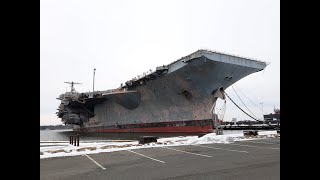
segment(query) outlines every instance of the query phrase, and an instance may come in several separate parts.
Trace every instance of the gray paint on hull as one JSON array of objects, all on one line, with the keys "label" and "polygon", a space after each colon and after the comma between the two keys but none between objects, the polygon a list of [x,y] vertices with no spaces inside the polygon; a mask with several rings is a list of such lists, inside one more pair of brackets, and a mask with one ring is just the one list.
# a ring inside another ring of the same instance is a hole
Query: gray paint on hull
[{"label": "gray paint on hull", "polygon": [[102,95],[106,98],[106,99],[119,104],[124,107],[130,110],[134,109],[139,106],[140,100],[140,96],[141,96],[139,92],[135,91],[127,91],[123,92],[118,92],[106,93]]},{"label": "gray paint on hull", "polygon": [[[207,58],[207,56],[202,56],[185,63],[178,61],[179,67],[173,71],[169,69],[169,73],[162,77],[149,82],[145,85],[136,87],[136,89],[141,95],[141,102],[137,108],[130,110],[116,103],[108,101],[95,106],[95,117],[83,125],[86,127],[97,126],[103,126],[127,124],[131,124],[172,121],[209,119],[213,116],[210,113],[210,109],[213,103],[212,93],[221,87],[225,89],[237,81],[250,74],[262,70],[259,68],[239,63],[228,63]],[[191,93],[191,98],[189,99],[179,92],[183,91],[184,89]],[[230,80],[226,79],[226,77],[232,77]],[[173,66],[176,64],[172,64],[169,66]]]}]

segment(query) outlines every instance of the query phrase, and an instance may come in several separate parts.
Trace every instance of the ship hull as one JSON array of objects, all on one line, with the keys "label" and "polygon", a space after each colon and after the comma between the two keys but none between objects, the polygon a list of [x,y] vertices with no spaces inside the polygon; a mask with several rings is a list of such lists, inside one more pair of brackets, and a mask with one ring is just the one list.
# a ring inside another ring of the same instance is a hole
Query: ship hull
[{"label": "ship hull", "polygon": [[[118,103],[111,101],[106,101],[94,107],[95,117],[89,120],[82,128],[86,128],[121,125],[140,124],[145,124],[177,122],[193,120],[213,119],[210,111],[215,101],[213,93],[221,88],[225,89],[232,84],[247,75],[255,71],[255,69],[244,66],[235,65],[212,61],[205,58],[197,58],[183,67],[162,77],[140,86],[133,88],[142,95],[139,104],[136,108],[131,110]],[[164,131],[166,129],[154,128],[155,131]],[[225,79],[229,76],[234,76],[230,81]],[[138,128],[137,130],[145,131],[145,129]],[[183,94],[184,90],[190,95]],[[109,132],[107,129],[102,132]],[[186,131],[191,131],[187,127]],[[118,130],[122,132],[127,130]],[[179,132],[184,131],[179,129]]]},{"label": "ship hull", "polygon": [[[107,93],[101,93],[82,102],[71,99],[66,105],[68,112],[61,111],[60,117],[64,123],[76,124],[75,130],[87,132],[108,132],[112,133],[125,132],[151,132],[160,133],[165,132],[172,133],[176,132],[183,133],[210,133],[215,129],[213,121],[213,110],[217,99],[216,92],[223,91],[236,82],[248,75],[262,70],[267,64],[243,58],[211,52],[203,51],[199,51],[163,67],[166,72],[158,75],[156,71],[153,76],[146,76],[126,82],[125,86]],[[72,118],[67,116],[69,114],[74,116]]]}]

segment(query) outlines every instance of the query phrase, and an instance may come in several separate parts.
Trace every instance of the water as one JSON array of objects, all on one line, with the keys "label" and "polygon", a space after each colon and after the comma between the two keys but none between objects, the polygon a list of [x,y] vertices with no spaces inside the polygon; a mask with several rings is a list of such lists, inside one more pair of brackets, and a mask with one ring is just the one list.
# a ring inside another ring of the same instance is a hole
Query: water
[{"label": "water", "polygon": [[71,135],[75,135],[79,134],[81,140],[138,140],[140,136],[145,135],[145,134],[125,133],[90,133],[78,132],[74,132],[71,130],[40,130],[40,141],[69,141],[70,134]]},{"label": "water", "polygon": [[[70,135],[74,135],[79,134],[81,140],[137,140],[142,136],[148,136],[167,137],[184,136],[189,135],[198,135],[196,134],[175,133],[169,133],[171,134],[165,133],[158,134],[154,133],[84,133],[82,132],[78,133],[74,132],[71,130],[40,130],[40,141],[69,141],[69,139]],[[223,134],[234,134],[243,133],[243,130],[225,130],[224,129]]]}]

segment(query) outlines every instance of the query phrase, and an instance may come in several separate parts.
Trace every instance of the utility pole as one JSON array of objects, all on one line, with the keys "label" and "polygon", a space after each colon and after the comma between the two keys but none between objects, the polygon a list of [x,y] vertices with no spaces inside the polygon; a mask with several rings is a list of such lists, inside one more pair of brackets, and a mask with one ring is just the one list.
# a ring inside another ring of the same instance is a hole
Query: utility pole
[{"label": "utility pole", "polygon": [[94,92],[94,87],[95,77],[95,73],[96,69],[94,67],[93,80],[93,90]]}]

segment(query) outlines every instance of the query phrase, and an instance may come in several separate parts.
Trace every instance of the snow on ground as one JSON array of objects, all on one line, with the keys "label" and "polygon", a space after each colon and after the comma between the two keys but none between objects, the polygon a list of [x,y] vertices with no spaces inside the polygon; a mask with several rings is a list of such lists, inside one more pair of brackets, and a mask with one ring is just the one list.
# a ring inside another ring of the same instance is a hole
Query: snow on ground
[{"label": "snow on ground", "polygon": [[270,135],[277,134],[277,131],[258,131],[258,135],[268,135],[266,136]]},{"label": "snow on ground", "polygon": [[158,139],[156,143],[140,144],[136,141],[120,141],[91,142],[93,141],[82,142],[80,141],[79,147],[71,145],[67,142],[55,142],[41,143],[40,148],[40,159],[56,157],[69,156],[74,156],[86,154],[94,154],[103,152],[107,152],[127,150],[144,148],[148,148],[166,146],[180,146],[184,145],[207,144],[223,143],[225,144],[232,143],[238,141],[252,140],[262,138],[274,137],[277,136],[277,131],[258,131],[258,136],[254,138],[250,137],[246,137],[241,133],[218,135],[214,133],[210,133],[205,135],[201,137],[195,136],[183,136],[166,138],[162,138]]}]

